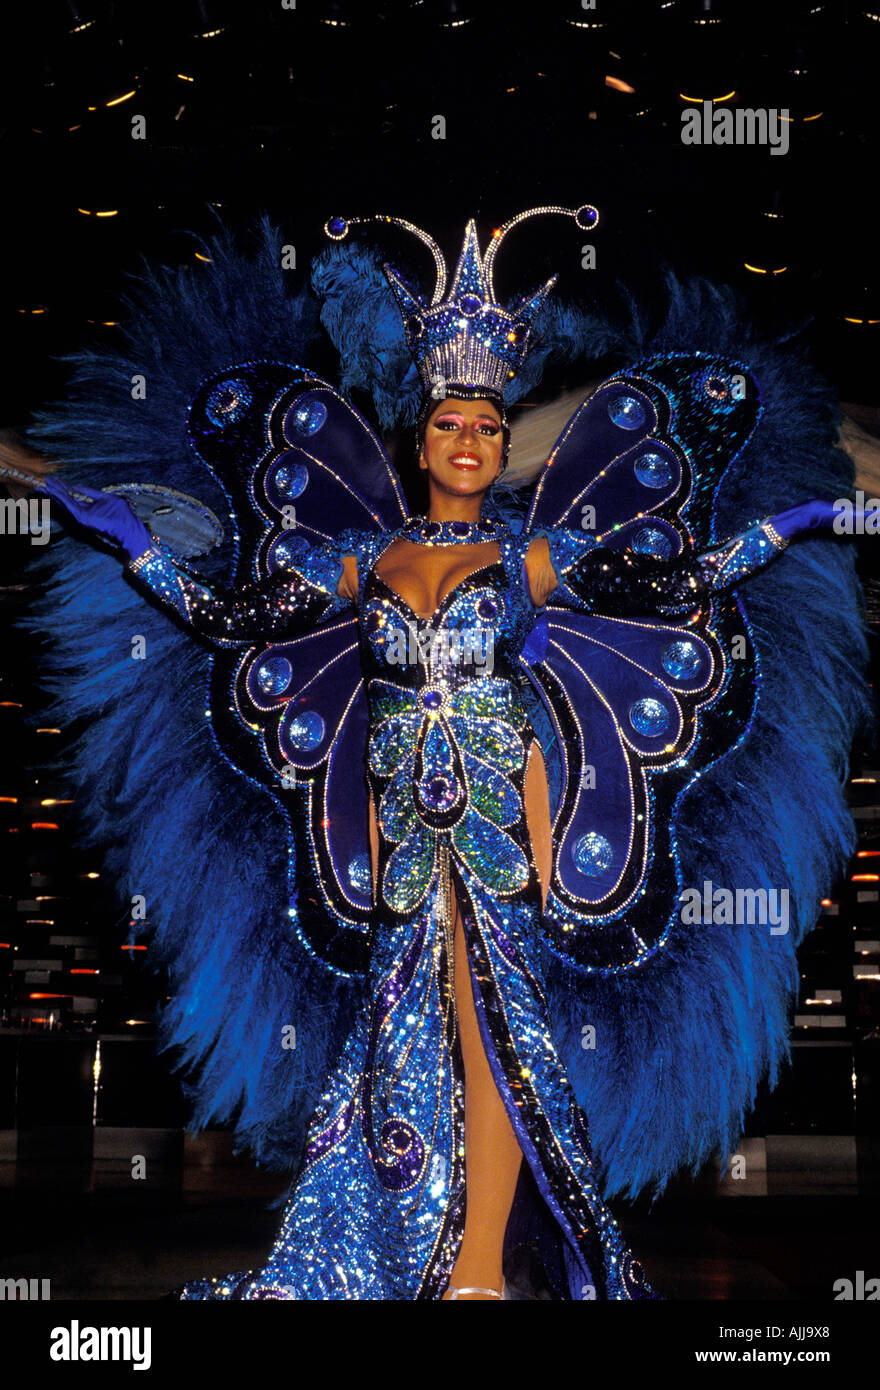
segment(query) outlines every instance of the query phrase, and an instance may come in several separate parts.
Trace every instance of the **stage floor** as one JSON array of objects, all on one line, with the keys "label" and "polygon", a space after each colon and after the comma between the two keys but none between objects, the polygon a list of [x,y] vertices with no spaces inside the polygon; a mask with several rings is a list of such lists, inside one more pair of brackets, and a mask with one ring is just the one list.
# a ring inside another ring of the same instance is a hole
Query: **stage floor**
[{"label": "stage floor", "polygon": [[[268,1253],[281,1211],[267,1206],[278,1186],[259,1179],[248,1192],[241,1185],[222,1194],[141,1192],[55,1193],[8,1189],[0,1193],[0,1278],[50,1279],[52,1300],[134,1300],[159,1298],[188,1279],[258,1266]],[[876,1204],[864,1198],[784,1196],[712,1200],[678,1195],[660,1200],[652,1210],[612,1203],[625,1235],[657,1290],[671,1300],[833,1300],[836,1279],[878,1275]]]}]

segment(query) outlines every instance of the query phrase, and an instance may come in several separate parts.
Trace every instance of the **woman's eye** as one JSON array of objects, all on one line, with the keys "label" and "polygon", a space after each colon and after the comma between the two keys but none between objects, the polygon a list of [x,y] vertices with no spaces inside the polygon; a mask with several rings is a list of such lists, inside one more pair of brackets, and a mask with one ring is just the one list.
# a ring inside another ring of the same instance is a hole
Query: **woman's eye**
[{"label": "woman's eye", "polygon": [[[435,428],[447,431],[461,429],[465,423],[460,419],[450,418],[436,420],[432,422]],[[490,422],[481,422],[477,427],[478,431],[488,435],[493,436],[500,431],[500,426]]]}]

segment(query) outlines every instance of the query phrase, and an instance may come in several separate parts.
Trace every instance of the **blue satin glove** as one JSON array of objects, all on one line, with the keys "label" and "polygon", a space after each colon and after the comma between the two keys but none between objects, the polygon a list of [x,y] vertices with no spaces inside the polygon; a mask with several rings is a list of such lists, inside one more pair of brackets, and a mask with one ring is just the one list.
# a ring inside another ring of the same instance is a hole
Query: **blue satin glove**
[{"label": "blue satin glove", "polygon": [[798,504],[775,516],[770,518],[771,523],[779,535],[786,540],[806,530],[832,526],[839,513],[839,504],[821,499],[812,499],[803,503]]},{"label": "blue satin glove", "polygon": [[123,497],[75,483],[75,494],[54,476],[45,478],[44,488],[74,520],[94,532],[103,539],[121,548],[131,561],[155,543],[147,527],[137,516]]}]

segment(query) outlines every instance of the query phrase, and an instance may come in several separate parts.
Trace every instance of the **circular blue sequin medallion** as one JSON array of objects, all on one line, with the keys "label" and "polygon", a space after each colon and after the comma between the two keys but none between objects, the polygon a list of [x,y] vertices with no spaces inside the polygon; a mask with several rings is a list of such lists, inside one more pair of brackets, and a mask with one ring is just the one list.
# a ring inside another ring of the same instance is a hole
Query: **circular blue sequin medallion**
[{"label": "circular blue sequin medallion", "polygon": [[609,840],[596,832],[590,832],[576,840],[571,852],[573,860],[579,871],[589,877],[594,877],[608,869],[613,862],[613,850]]},{"label": "circular blue sequin medallion", "polygon": [[656,451],[650,451],[639,456],[634,463],[634,472],[639,482],[646,486],[659,489],[667,487],[672,481],[674,474],[673,466],[670,460]]},{"label": "circular blue sequin medallion", "polygon": [[677,679],[691,679],[697,672],[701,664],[701,655],[700,650],[693,641],[681,640],[670,643],[663,651],[661,657],[662,665],[669,675]]},{"label": "circular blue sequin medallion", "polygon": [[714,412],[727,414],[736,408],[740,397],[734,395],[732,380],[729,375],[707,367],[696,373],[693,378],[694,388],[697,396],[709,401]]},{"label": "circular blue sequin medallion", "polygon": [[365,895],[369,895],[372,887],[372,878],[370,860],[368,854],[362,853],[353,856],[348,866],[348,879],[351,886],[355,891]]},{"label": "circular blue sequin medallion", "polygon": [[292,459],[285,461],[283,456],[272,476],[272,480],[279,494],[292,500],[302,495],[309,482],[309,472],[307,466],[298,460]]},{"label": "circular blue sequin medallion", "polygon": [[279,656],[265,658],[256,669],[255,676],[257,686],[263,694],[274,696],[281,695],[288,688],[293,676],[293,669],[289,659]]},{"label": "circular blue sequin medallion", "polygon": [[666,731],[670,723],[670,715],[666,708],[658,700],[648,697],[635,702],[630,709],[629,714],[630,722],[635,730],[642,735],[650,737],[658,737]]},{"label": "circular blue sequin medallion", "polygon": [[633,533],[630,542],[630,547],[634,552],[651,556],[658,559],[667,559],[671,556],[673,549],[672,540],[668,533],[657,526],[644,526]]},{"label": "circular blue sequin medallion", "polygon": [[272,558],[279,566],[283,568],[296,563],[297,559],[310,549],[309,544],[305,537],[300,534],[292,533],[286,533],[281,536],[274,545],[272,552]]},{"label": "circular blue sequin medallion", "polygon": [[220,427],[236,423],[244,416],[252,401],[252,392],[245,382],[239,379],[230,378],[217,383],[210,391],[205,403],[205,412],[211,422]]},{"label": "circular blue sequin medallion", "polygon": [[311,752],[319,746],[325,735],[325,723],[322,717],[314,710],[303,710],[295,716],[288,728],[287,734],[289,741],[294,748],[304,752]]},{"label": "circular blue sequin medallion", "polygon": [[291,411],[288,419],[290,426],[295,433],[304,436],[312,436],[321,429],[327,418],[327,408],[324,402],[316,397],[303,397]]},{"label": "circular blue sequin medallion", "polygon": [[622,394],[614,396],[608,404],[608,411],[610,419],[619,427],[630,430],[639,428],[645,422],[645,409],[641,402],[631,395]]}]

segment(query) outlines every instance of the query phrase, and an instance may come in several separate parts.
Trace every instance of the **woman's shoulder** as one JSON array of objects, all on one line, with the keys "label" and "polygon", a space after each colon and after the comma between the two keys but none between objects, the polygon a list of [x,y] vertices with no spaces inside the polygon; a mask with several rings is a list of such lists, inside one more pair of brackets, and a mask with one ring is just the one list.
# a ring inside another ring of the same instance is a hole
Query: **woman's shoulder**
[{"label": "woman's shoulder", "polygon": [[382,552],[397,535],[396,531],[363,530],[351,528],[339,533],[335,543],[339,557],[351,557],[357,562],[358,570],[363,574],[373,565]]},{"label": "woman's shoulder", "polygon": [[339,564],[340,584],[339,593],[356,602],[359,589],[380,555],[397,533],[395,532],[350,528],[338,533],[332,548]]},{"label": "woman's shoulder", "polygon": [[595,537],[586,531],[571,527],[540,527],[522,538],[522,559],[532,600],[538,607],[542,606],[557,588],[563,574],[597,544]]}]

